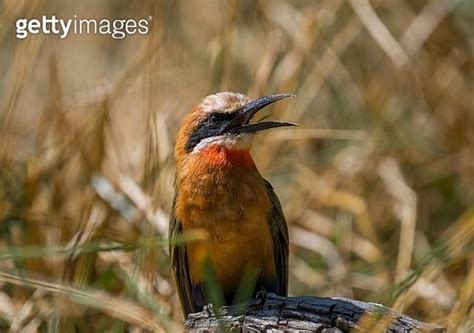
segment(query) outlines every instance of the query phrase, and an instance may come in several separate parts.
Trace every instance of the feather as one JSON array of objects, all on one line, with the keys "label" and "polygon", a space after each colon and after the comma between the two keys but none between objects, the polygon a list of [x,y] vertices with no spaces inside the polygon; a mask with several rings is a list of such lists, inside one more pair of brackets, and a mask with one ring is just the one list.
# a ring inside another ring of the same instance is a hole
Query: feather
[{"label": "feather", "polygon": [[[180,244],[176,244],[176,238],[182,231],[182,224],[176,217],[174,203],[170,221],[169,235],[170,245],[170,252],[172,264],[181,303],[185,315],[202,310],[203,305],[208,303],[203,295],[202,285],[198,284],[193,284],[191,280],[186,245]],[[282,210],[281,205],[270,183],[265,180],[265,185],[266,193],[272,205],[267,222],[269,226],[273,243],[275,265],[276,271],[276,281],[270,281],[267,285],[267,290],[286,297],[288,290],[288,230]],[[262,289],[259,283],[254,291],[253,296]],[[262,271],[262,275],[258,280],[263,281],[267,279]],[[259,252],[254,255],[260,255]]]}]

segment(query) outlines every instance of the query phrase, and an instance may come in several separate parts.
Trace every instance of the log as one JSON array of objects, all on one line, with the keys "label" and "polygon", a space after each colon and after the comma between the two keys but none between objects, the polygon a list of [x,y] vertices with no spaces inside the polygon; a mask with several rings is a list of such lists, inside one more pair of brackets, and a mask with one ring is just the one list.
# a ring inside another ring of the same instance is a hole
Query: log
[{"label": "log", "polygon": [[379,304],[366,302],[343,298],[328,298],[304,296],[300,297],[282,297],[271,293],[261,295],[243,304],[227,306],[214,310],[210,304],[201,312],[189,314],[185,322],[185,333],[239,332],[323,332],[327,333],[348,332],[446,332],[446,328],[433,324],[423,323]]}]

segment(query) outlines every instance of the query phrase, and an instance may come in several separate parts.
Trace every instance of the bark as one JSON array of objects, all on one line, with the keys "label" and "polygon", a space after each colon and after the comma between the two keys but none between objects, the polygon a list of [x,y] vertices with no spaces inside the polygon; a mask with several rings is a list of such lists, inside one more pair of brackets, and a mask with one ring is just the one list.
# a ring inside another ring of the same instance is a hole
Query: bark
[{"label": "bark", "polygon": [[185,332],[193,333],[232,332],[333,332],[446,332],[446,329],[436,325],[421,322],[396,312],[382,305],[343,298],[325,298],[304,296],[300,297],[282,297],[271,293],[251,300],[244,304],[223,307],[214,311],[211,305],[201,312],[190,314],[185,323]]}]

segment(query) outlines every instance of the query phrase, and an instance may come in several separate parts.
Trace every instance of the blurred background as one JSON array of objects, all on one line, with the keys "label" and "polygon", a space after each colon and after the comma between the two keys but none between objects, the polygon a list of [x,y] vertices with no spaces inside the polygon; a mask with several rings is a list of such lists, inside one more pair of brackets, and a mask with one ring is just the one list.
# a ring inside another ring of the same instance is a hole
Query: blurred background
[{"label": "blurred background", "polygon": [[[0,9],[0,332],[118,332],[143,328],[171,332],[180,331],[182,316],[170,269],[166,236],[173,195],[174,168],[173,145],[181,119],[204,95],[223,90],[243,92],[253,98],[271,93],[296,93],[296,99],[276,104],[270,111],[275,118],[298,122],[299,128],[270,131],[257,137],[252,153],[262,174],[270,180],[281,200],[290,230],[290,295],[341,296],[382,303],[423,321],[440,323],[454,332],[474,331],[474,102],[473,85],[474,2],[470,0],[417,0],[181,1],[103,1],[3,0]],[[55,14],[59,18],[140,19],[152,16],[149,33],[118,40],[99,35],[71,35],[64,40],[52,35],[32,35],[23,41],[15,39],[15,21],[19,18],[38,18]]]}]

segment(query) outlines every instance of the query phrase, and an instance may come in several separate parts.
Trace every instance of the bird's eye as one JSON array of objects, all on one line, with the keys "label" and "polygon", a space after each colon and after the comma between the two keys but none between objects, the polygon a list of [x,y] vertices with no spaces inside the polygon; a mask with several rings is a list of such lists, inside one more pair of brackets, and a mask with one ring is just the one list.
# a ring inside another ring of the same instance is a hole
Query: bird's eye
[{"label": "bird's eye", "polygon": [[219,120],[219,117],[217,115],[213,114],[214,115],[210,115],[210,117],[208,119],[209,123],[213,125],[214,125],[218,124]]}]

